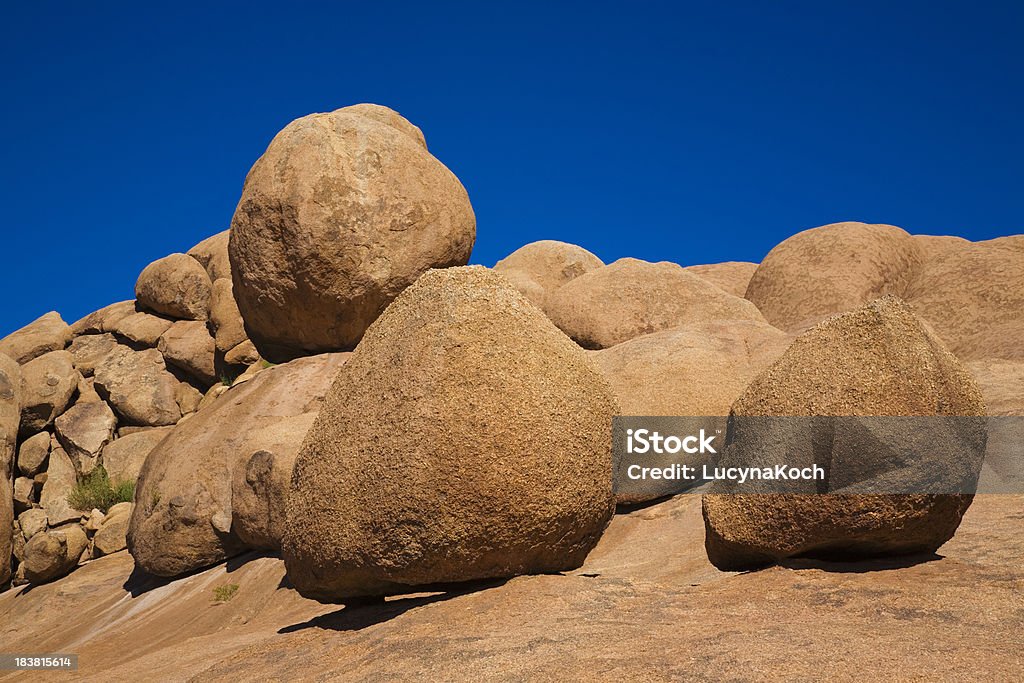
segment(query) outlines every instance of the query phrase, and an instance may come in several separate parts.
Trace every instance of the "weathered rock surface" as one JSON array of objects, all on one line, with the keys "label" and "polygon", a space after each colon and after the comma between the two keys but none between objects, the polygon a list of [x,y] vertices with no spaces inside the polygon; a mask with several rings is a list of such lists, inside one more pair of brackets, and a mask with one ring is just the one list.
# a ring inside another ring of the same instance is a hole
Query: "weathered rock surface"
[{"label": "weathered rock surface", "polygon": [[9,580],[11,572],[12,535],[10,531],[14,520],[14,502],[11,475],[20,422],[22,393],[21,384],[21,371],[17,363],[9,357],[0,352],[0,586]]},{"label": "weathered rock surface", "polygon": [[112,506],[105,516],[99,528],[93,538],[93,557],[100,557],[126,549],[126,536],[132,512],[132,503],[125,502]]},{"label": "weathered rock surface", "polygon": [[758,267],[756,263],[731,261],[722,263],[687,266],[686,270],[698,275],[712,284],[735,296],[744,298],[751,279]]},{"label": "weathered rock surface", "polygon": [[75,336],[84,335],[95,335],[113,331],[113,326],[122,319],[136,312],[135,301],[131,300],[111,304],[85,316],[71,325],[70,333]]},{"label": "weathered rock surface", "polygon": [[429,271],[399,297],[369,331],[338,376],[300,452],[293,475],[283,553],[291,580],[301,594],[331,601],[360,596],[410,591],[416,585],[558,571],[578,567],[597,541],[612,512],[610,424],[617,409],[609,387],[584,354],[502,276],[479,266]]},{"label": "weathered rock surface", "polygon": [[119,344],[107,357],[96,366],[94,375],[96,389],[121,417],[130,424],[146,426],[160,426],[174,424],[181,418],[181,411],[175,399],[179,382],[167,370],[163,355],[154,348],[138,352]]},{"label": "weathered rock surface", "polygon": [[625,258],[577,277],[558,289],[548,298],[547,313],[557,326],[584,347],[590,349],[608,348],[629,339],[690,323],[704,322],[717,319],[762,321],[763,317],[749,301],[733,296],[674,263],[651,263],[629,258]]},{"label": "weathered rock surface", "polygon": [[160,337],[157,348],[163,355],[167,363],[180,369],[204,386],[211,386],[217,379],[217,372],[215,366],[215,358],[216,348],[214,339],[210,334],[205,321],[179,321],[170,326],[166,332]]},{"label": "weathered rock surface", "polygon": [[72,355],[65,350],[49,352],[30,361],[22,366],[22,397],[21,428],[22,434],[31,434],[42,430],[53,422],[69,405],[77,390],[80,374],[74,369]]},{"label": "weathered rock surface", "polygon": [[231,227],[229,250],[235,298],[250,336],[262,356],[276,362],[304,353],[351,349],[388,303],[427,269],[466,264],[475,239],[475,219],[467,194],[457,178],[410,134],[413,127],[396,114],[381,108],[356,107],[299,118],[281,131],[249,172]]},{"label": "weathered rock surface", "polygon": [[138,305],[152,311],[172,318],[191,320],[205,320],[208,315],[212,282],[204,267],[194,258],[185,254],[171,254],[148,265],[141,273],[136,283],[135,292]]},{"label": "weathered rock surface", "polygon": [[51,312],[46,314],[24,327],[0,339],[0,354],[6,355],[19,364],[23,364],[47,353],[64,349],[70,337],[70,329],[57,312]]},{"label": "weathered rock surface", "polygon": [[47,515],[45,510],[41,508],[33,508],[23,512],[18,516],[18,520],[24,540],[28,541],[36,534],[46,530],[48,521]]},{"label": "weathered rock surface", "polygon": [[80,475],[84,475],[92,471],[98,463],[99,456],[104,446],[112,440],[117,421],[110,407],[104,401],[77,403],[55,420],[55,435],[62,448],[71,459]]},{"label": "weathered rock surface", "polygon": [[24,440],[18,450],[18,457],[17,462],[18,470],[23,476],[32,477],[44,470],[49,453],[51,435],[47,432],[40,432]]},{"label": "weathered rock surface", "polygon": [[210,280],[214,282],[218,279],[231,279],[228,251],[229,230],[225,230],[201,241],[186,253],[200,263],[206,271]]},{"label": "weathered rock surface", "polygon": [[[237,517],[233,522],[232,478],[235,467],[242,467],[257,451],[268,451],[285,460],[297,450],[335,374],[345,358],[340,353],[305,358],[267,369],[252,380],[227,391],[224,395],[177,426],[149,453],[138,480],[136,496],[138,504],[133,513],[128,542],[133,558],[148,572],[162,576],[174,576],[219,562],[242,551],[246,546],[233,527],[246,528],[246,521]],[[263,519],[251,521],[254,526],[268,522]]]},{"label": "weathered rock surface", "polygon": [[554,240],[543,240],[525,245],[500,261],[494,266],[494,270],[499,272],[511,281],[521,293],[543,310],[548,296],[552,292],[573,279],[605,265],[600,259],[582,247]]},{"label": "weathered rock surface", "polygon": [[155,347],[159,339],[172,325],[174,321],[144,312],[137,312],[126,316],[112,325],[112,332],[139,345],[150,347]]},{"label": "weathered rock surface", "polygon": [[25,546],[25,577],[30,583],[40,584],[62,577],[75,568],[79,559],[88,546],[88,540],[85,532],[78,524],[73,524],[35,535]]},{"label": "weathered rock surface", "polygon": [[783,330],[799,332],[831,315],[851,310],[886,294],[904,297],[921,264],[920,250],[912,237],[903,230],[895,226],[845,222],[815,228],[798,233],[773,248],[758,267],[749,283],[746,298],[755,303],[768,321]]},{"label": "weathered rock surface", "polygon": [[[734,416],[828,416],[925,415],[976,416],[985,414],[981,394],[967,371],[926,325],[916,318],[902,301],[889,296],[851,312],[828,319],[797,338],[778,361],[756,378],[732,407]],[[952,537],[972,499],[966,495],[852,495],[837,493],[826,495],[802,494],[769,495],[722,494],[703,497],[708,558],[721,569],[743,569],[794,556],[830,556],[855,557],[933,552]],[[770,453],[777,444],[760,442],[756,429],[753,438],[738,432],[722,458],[722,467],[749,463],[750,453]],[[827,456],[831,482],[843,482],[844,468],[856,468],[859,463],[826,450],[818,453],[787,453],[788,463],[803,465]],[[961,463],[940,460],[948,451],[935,449],[933,468],[938,471],[960,467]],[[863,453],[858,455],[866,461],[879,454]],[[978,465],[985,449],[982,433]],[[971,443],[972,436],[956,434]]]},{"label": "weathered rock surface", "polygon": [[231,279],[222,278],[214,281],[211,300],[210,321],[215,334],[216,348],[224,354],[247,340],[243,322],[233,295]]},{"label": "weathered rock surface", "polygon": [[13,482],[13,513],[15,517],[31,507],[34,502],[34,480],[24,477],[16,477]]},{"label": "weathered rock surface", "polygon": [[95,366],[115,348],[117,341],[113,334],[105,333],[101,334],[92,334],[75,337],[68,348],[68,352],[71,354],[74,366],[84,377],[91,377],[95,371]]},{"label": "weathered rock surface", "polygon": [[1011,415],[1024,416],[1024,362],[996,360],[970,361],[967,366],[982,392],[988,415],[1007,416]]},{"label": "weathered rock surface", "polygon": [[251,341],[247,339],[224,354],[224,362],[230,365],[246,365],[250,366],[257,362],[260,358],[257,350]]},{"label": "weathered rock surface", "polygon": [[107,445],[102,452],[103,465],[109,477],[112,482],[131,481],[136,481],[147,457],[154,447],[158,444],[173,430],[172,426],[147,429],[122,436]]},{"label": "weathered rock surface", "polygon": [[79,520],[84,512],[72,508],[66,497],[77,484],[77,474],[73,462],[60,445],[51,448],[45,483],[42,488],[39,503],[46,511],[50,526],[57,526],[66,522]]}]

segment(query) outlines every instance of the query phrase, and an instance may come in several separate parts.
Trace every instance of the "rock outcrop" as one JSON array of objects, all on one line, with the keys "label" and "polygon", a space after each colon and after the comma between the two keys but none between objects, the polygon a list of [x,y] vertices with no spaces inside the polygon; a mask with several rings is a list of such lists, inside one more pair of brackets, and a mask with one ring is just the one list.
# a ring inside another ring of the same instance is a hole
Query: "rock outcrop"
[{"label": "rock outcrop", "polygon": [[218,380],[215,357],[216,353],[215,340],[210,334],[204,321],[179,321],[174,323],[163,333],[156,346],[168,364],[181,370],[201,386],[208,387]]},{"label": "rock outcrop", "polygon": [[11,473],[16,451],[17,439],[21,413],[21,372],[17,362],[0,352],[0,585],[5,584],[11,575],[12,536],[11,532],[14,516]]},{"label": "rock outcrop", "polygon": [[80,558],[88,546],[88,539],[84,530],[76,523],[54,530],[36,534],[25,546],[25,577],[29,582],[37,584],[48,582],[66,575],[78,564]]},{"label": "rock outcrop", "polygon": [[211,282],[224,278],[231,279],[228,252],[229,231],[225,230],[201,241],[186,253],[200,263],[206,271]]},{"label": "rock outcrop", "polygon": [[300,452],[293,475],[283,553],[291,581],[303,595],[331,601],[413,590],[417,585],[557,571],[578,567],[597,541],[612,512],[610,426],[616,407],[610,389],[586,356],[502,276],[479,266],[430,271],[403,293],[373,325],[338,376]]},{"label": "rock outcrop", "polygon": [[117,421],[110,407],[103,401],[95,402],[79,402],[55,420],[55,433],[57,440],[75,465],[79,474],[88,474],[96,467],[101,450],[112,440]]},{"label": "rock outcrop", "polygon": [[281,130],[249,173],[231,225],[229,247],[234,295],[252,341],[263,357],[275,362],[304,354],[353,348],[365,330],[395,296],[429,268],[466,264],[475,239],[475,219],[467,194],[457,178],[425,149],[421,141],[409,133],[413,127],[392,111],[364,106],[302,117]]},{"label": "rock outcrop", "polygon": [[494,270],[499,272],[511,281],[521,293],[544,311],[548,296],[563,285],[579,276],[603,266],[603,262],[595,255],[579,246],[553,240],[542,240],[525,245],[500,261],[494,266]]},{"label": "rock outcrop", "polygon": [[77,390],[80,376],[74,366],[71,354],[61,349],[44,354],[22,365],[22,403],[21,430],[23,434],[33,434],[52,424],[69,406]]},{"label": "rock outcrop", "polygon": [[158,426],[175,424],[181,418],[181,410],[175,398],[179,382],[167,369],[164,358],[157,349],[135,351],[125,345],[119,345],[95,366],[95,388],[126,423],[131,425]]},{"label": "rock outcrop", "polygon": [[177,319],[194,320],[205,320],[208,316],[212,283],[204,267],[195,259],[185,254],[178,253],[161,258],[148,265],[139,276],[135,288],[136,298],[138,305],[153,312]]},{"label": "rock outcrop", "polygon": [[737,297],[744,298],[751,279],[758,267],[757,263],[731,261],[719,263],[688,266],[684,269],[698,275],[712,284]]},{"label": "rock outcrop", "polygon": [[64,349],[70,337],[70,329],[57,312],[51,312],[46,314],[24,327],[0,339],[0,354],[6,355],[19,364],[24,364],[47,353]]}]

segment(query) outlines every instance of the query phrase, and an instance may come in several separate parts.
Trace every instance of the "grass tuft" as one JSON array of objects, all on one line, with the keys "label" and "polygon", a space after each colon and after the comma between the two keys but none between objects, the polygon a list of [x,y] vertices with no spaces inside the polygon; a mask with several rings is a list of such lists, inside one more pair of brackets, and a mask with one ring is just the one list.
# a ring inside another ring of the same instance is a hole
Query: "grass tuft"
[{"label": "grass tuft", "polygon": [[225,584],[227,585],[220,586],[213,589],[214,597],[215,601],[221,603],[225,603],[231,600],[237,592],[239,588],[239,584]]},{"label": "grass tuft", "polygon": [[123,481],[112,483],[104,467],[100,465],[91,472],[81,478],[67,496],[68,503],[77,510],[88,511],[96,508],[105,513],[115,504],[123,502],[133,502],[135,490],[135,482]]}]

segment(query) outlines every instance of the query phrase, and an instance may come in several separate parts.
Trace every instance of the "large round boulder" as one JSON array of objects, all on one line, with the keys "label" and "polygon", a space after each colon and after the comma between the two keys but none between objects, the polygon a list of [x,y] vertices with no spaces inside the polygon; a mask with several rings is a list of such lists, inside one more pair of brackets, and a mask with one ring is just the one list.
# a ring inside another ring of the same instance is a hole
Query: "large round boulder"
[{"label": "large round boulder", "polygon": [[301,450],[293,475],[283,553],[290,580],[303,595],[329,601],[409,591],[413,586],[557,571],[578,567],[598,539],[611,515],[611,421],[618,408],[607,384],[583,352],[499,274],[479,266],[430,271],[403,293],[370,329],[337,378]]},{"label": "large round boulder", "polygon": [[748,301],[730,294],[676,264],[668,262],[653,263],[625,257],[607,266],[592,270],[572,280],[553,292],[547,301],[547,313],[558,327],[584,347],[590,349],[607,348],[633,338],[686,324],[718,320],[764,320],[756,307]]},{"label": "large round boulder", "polygon": [[88,538],[82,527],[77,524],[69,524],[58,529],[36,534],[25,544],[24,555],[25,577],[31,584],[41,584],[64,576],[76,567],[81,556],[88,546]]},{"label": "large round boulder", "polygon": [[542,240],[525,245],[498,262],[494,267],[495,271],[499,272],[511,281],[516,288],[535,304],[543,310],[548,296],[567,282],[604,265],[598,257],[580,246],[553,240]]},{"label": "large round boulder", "polygon": [[228,255],[229,230],[225,230],[202,241],[189,250],[187,254],[200,263],[206,270],[210,280],[214,282],[219,279],[226,278],[230,279],[230,265]]},{"label": "large round boulder", "polygon": [[746,298],[755,303],[770,323],[784,330],[798,333],[830,315],[854,309],[886,294],[904,297],[920,265],[921,255],[913,237],[900,228],[888,225],[843,222],[806,230],[786,239],[771,250],[755,271],[748,285]]},{"label": "large round boulder", "polygon": [[[772,494],[726,493],[719,487],[703,499],[708,558],[721,569],[746,569],[794,556],[851,558],[933,552],[952,537],[972,499],[969,495],[936,494],[874,495],[841,492],[856,489],[856,476],[900,470],[905,462],[913,462],[914,474],[929,478],[969,466],[976,482],[984,451],[984,430],[981,421],[961,418],[985,415],[982,397],[970,374],[934,334],[902,301],[890,296],[822,322],[797,338],[780,358],[752,382],[732,407],[733,421],[750,428],[734,429],[721,466],[817,464],[828,471],[828,491]],[[927,433],[916,423],[892,435],[895,441],[866,450],[851,450],[850,445],[864,442],[837,428],[827,439],[796,441],[784,422],[757,422],[756,416],[863,416],[865,433],[879,427],[878,416],[955,416],[957,420],[928,422],[949,430],[949,434]],[[785,463],[766,460],[778,452],[785,456]],[[914,461],[909,454],[923,454],[925,461]],[[964,449],[950,448],[949,444],[964,444]]]},{"label": "large round boulder", "polygon": [[208,317],[212,283],[206,269],[194,258],[185,254],[175,253],[157,260],[147,266],[138,277],[135,288],[136,297],[138,305],[152,311],[175,319],[204,320]]},{"label": "large round boulder", "polygon": [[392,299],[428,268],[466,264],[475,241],[475,218],[466,191],[452,172],[426,151],[421,139],[412,134],[414,126],[386,108],[363,106],[303,117],[284,128],[249,172],[230,228],[229,251],[234,294],[249,335],[262,356],[273,361],[324,351],[351,349]]},{"label": "large round boulder", "polygon": [[69,406],[78,387],[80,375],[74,367],[72,355],[68,351],[61,350],[50,352],[36,358],[23,365],[21,369],[22,383],[22,403],[21,432],[28,435],[33,434],[52,424]]},{"label": "large round boulder", "polygon": [[698,275],[704,279],[736,297],[744,297],[752,277],[758,267],[757,263],[731,261],[718,263],[687,266],[686,270]]},{"label": "large round boulder", "polygon": [[[223,561],[249,547],[272,547],[273,543],[246,544],[247,532],[254,536],[275,523],[267,517],[267,510],[249,502],[246,508],[261,516],[248,517],[233,508],[232,480],[236,469],[246,467],[255,454],[270,453],[287,482],[291,464],[333,378],[346,354],[330,354],[300,359],[261,371],[252,379],[233,387],[218,399],[175,427],[149,452],[138,479],[134,509],[128,535],[128,546],[137,564],[146,571],[161,576],[175,576]],[[271,485],[283,477],[275,471],[269,491],[262,487],[259,492],[271,497],[283,497]],[[270,533],[258,536],[264,542]]]}]

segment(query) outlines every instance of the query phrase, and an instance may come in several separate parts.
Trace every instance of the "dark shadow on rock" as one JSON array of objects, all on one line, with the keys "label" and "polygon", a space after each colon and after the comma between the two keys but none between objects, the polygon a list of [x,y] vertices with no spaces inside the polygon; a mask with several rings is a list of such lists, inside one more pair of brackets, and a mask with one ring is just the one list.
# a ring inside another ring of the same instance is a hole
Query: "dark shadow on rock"
[{"label": "dark shadow on rock", "polygon": [[930,562],[940,560],[945,557],[933,552],[907,555],[855,560],[831,559],[807,557],[803,558],[792,558],[780,561],[777,565],[790,569],[798,570],[803,569],[815,569],[835,573],[865,573],[903,569]]},{"label": "dark shadow on rock", "polygon": [[501,586],[506,583],[508,579],[496,579],[452,584],[439,584],[411,587],[409,589],[422,593],[434,593],[412,597],[398,597],[390,600],[383,597],[363,598],[347,603],[343,608],[311,619],[305,622],[283,627],[277,632],[281,634],[293,633],[310,628],[338,631],[357,631],[392,619],[414,608]]},{"label": "dark shadow on rock", "polygon": [[666,502],[678,495],[684,494],[667,494],[647,501],[632,503],[620,503],[615,506],[615,515],[629,514],[633,512],[640,511]]},{"label": "dark shadow on rock", "polygon": [[229,558],[225,562],[225,569],[227,573],[231,573],[239,569],[250,562],[262,558],[269,558],[282,559],[278,552],[267,550],[250,550]]},{"label": "dark shadow on rock", "polygon": [[167,585],[175,579],[154,575],[146,572],[137,565],[135,565],[131,573],[123,584],[123,588],[134,598],[138,597],[152,590]]}]

